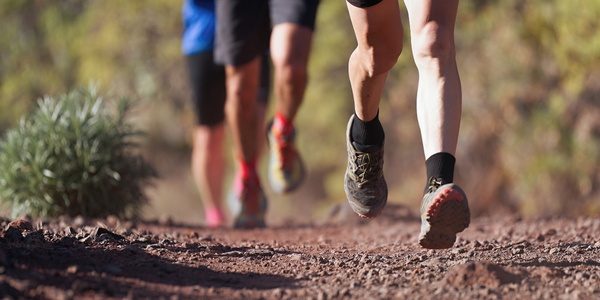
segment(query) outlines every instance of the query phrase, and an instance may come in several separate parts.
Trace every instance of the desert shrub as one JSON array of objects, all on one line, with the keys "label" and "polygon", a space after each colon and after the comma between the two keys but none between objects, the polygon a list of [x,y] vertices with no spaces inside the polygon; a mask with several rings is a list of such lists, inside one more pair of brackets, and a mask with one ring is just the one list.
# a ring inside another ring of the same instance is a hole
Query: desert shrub
[{"label": "desert shrub", "polygon": [[42,217],[50,217],[64,214],[73,216],[102,217],[113,214],[122,217],[132,217],[137,215],[141,207],[149,202],[142,189],[157,175],[154,169],[135,151],[136,145],[132,139],[141,134],[125,121],[133,102],[125,98],[104,99],[92,85],[89,89],[79,89],[54,98],[46,97],[38,100],[38,108],[27,117],[22,118],[19,125],[7,131],[5,137],[0,142],[0,202],[11,209],[13,217],[23,214]]}]

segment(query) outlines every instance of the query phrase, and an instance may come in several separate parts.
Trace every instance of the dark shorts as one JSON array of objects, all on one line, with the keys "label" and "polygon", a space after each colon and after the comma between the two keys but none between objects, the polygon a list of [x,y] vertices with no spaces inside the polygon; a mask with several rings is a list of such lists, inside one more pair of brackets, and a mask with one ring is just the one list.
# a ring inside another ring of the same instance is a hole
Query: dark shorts
[{"label": "dark shorts", "polygon": [[[214,63],[213,52],[202,52],[187,56],[188,71],[192,90],[192,97],[195,107],[199,125],[213,126],[219,124],[224,121],[225,117],[224,109],[226,98],[225,71],[223,66]],[[267,104],[269,93],[270,69],[268,57],[266,54],[262,61],[261,80],[257,100]]]},{"label": "dark shorts", "polygon": [[317,9],[320,0],[216,0],[217,30],[215,44],[215,60],[219,63],[230,65],[243,65],[268,50],[269,46],[271,27],[283,23],[292,23],[314,29]]},{"label": "dark shorts", "polygon": [[381,2],[383,0],[348,0],[346,1],[354,6],[362,8],[373,6]]}]

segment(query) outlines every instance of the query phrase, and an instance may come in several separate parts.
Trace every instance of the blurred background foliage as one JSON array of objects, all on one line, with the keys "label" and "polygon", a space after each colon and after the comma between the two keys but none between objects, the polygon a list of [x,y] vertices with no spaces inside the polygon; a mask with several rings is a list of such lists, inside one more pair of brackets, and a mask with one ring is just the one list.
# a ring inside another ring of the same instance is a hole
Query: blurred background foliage
[{"label": "blurred background foliage", "polygon": [[[463,87],[463,118],[459,143],[455,181],[467,191],[474,214],[519,213],[525,216],[600,214],[600,2],[596,0],[561,1],[557,0],[462,0],[459,9],[456,28],[457,59]],[[201,221],[203,213],[189,170],[191,130],[195,123],[184,61],[180,51],[181,19],[181,1],[155,0],[140,1],[13,0],[0,3],[0,133],[16,124],[23,113],[31,110],[40,96],[58,94],[94,80],[117,94],[143,100],[134,117],[138,126],[150,134],[144,144],[145,156],[157,166],[163,180],[149,193],[153,206],[146,213],[148,217],[166,214],[187,221]],[[347,61],[356,44],[344,0],[321,0],[309,69],[310,79],[304,104],[298,116],[299,147],[305,158],[310,174],[306,185],[291,196],[279,197],[267,192],[271,200],[270,219],[286,220],[305,211],[317,219],[333,204],[345,202],[342,183],[346,160],[344,130],[353,108],[347,72]],[[389,76],[380,114],[386,133],[386,176],[390,190],[390,202],[418,208],[425,181],[424,160],[415,110],[415,99],[418,74],[411,57],[407,13],[401,3],[405,34],[404,52]],[[266,174],[263,159],[262,175]]]}]

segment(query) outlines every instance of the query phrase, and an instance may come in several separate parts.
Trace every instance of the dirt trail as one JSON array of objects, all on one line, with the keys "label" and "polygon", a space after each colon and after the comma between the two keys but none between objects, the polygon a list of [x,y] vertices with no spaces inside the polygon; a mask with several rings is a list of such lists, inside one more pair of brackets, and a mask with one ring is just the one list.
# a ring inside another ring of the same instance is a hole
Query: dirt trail
[{"label": "dirt trail", "polygon": [[481,218],[473,220],[470,227],[460,235],[454,248],[446,250],[426,250],[419,248],[416,241],[420,224],[417,216],[404,208],[392,206],[379,218],[367,222],[349,215],[343,210],[330,216],[328,224],[274,227],[254,230],[216,229],[153,223],[122,223],[112,218],[101,221],[63,218],[48,220],[31,220],[32,228],[27,229],[26,223],[8,226],[5,219],[0,247],[0,295],[11,299],[357,299],[600,299],[600,219],[584,219],[554,218],[526,221],[513,218]]}]

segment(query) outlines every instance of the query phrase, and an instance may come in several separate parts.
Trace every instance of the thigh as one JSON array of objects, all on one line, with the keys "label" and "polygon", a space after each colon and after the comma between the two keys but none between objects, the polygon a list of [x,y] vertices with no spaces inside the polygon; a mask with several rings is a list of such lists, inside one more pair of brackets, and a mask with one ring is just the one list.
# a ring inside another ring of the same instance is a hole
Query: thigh
[{"label": "thigh", "polygon": [[458,7],[459,0],[404,0],[408,11],[410,28],[411,33],[418,34],[430,24],[435,24],[433,30],[440,32],[453,33]]},{"label": "thigh", "polygon": [[274,27],[275,26],[282,23],[292,23],[309,28],[314,31],[317,9],[319,4],[319,0],[270,0],[270,12]]},{"label": "thigh", "polygon": [[212,50],[207,52],[201,52],[187,56],[187,60],[190,83],[192,90],[192,97],[194,104],[199,125],[213,126],[221,123],[225,119],[224,108],[226,97],[225,72],[223,66],[214,63]]},{"label": "thigh", "polygon": [[268,0],[216,0],[217,29],[215,43],[215,60],[219,63],[236,66],[244,64],[249,62],[268,49],[270,36],[270,22],[269,15]]},{"label": "thigh", "polygon": [[348,5],[348,9],[357,40],[359,49],[363,50],[372,49],[376,52],[375,55],[377,56],[381,53],[385,53],[387,48],[395,48],[390,47],[391,43],[399,44],[402,48],[403,31],[399,6],[397,0],[384,0],[375,5],[363,8],[357,7],[351,4]]}]

